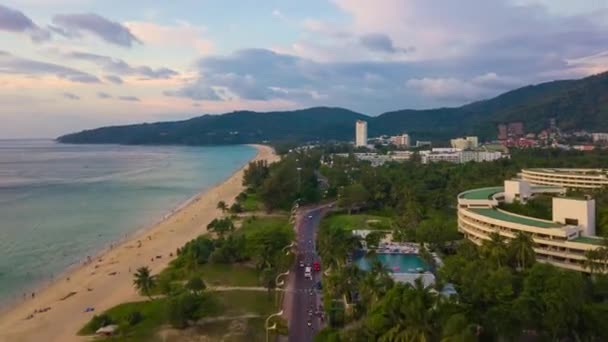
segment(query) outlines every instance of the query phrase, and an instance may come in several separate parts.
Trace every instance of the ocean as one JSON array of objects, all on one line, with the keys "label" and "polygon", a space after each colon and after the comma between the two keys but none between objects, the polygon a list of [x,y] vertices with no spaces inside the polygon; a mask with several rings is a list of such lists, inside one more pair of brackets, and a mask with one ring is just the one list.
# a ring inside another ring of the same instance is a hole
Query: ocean
[{"label": "ocean", "polygon": [[177,207],[200,192],[226,179],[255,155],[256,150],[249,146],[194,147],[178,146],[65,145],[49,140],[0,140],[0,304],[5,304],[20,297],[25,293],[52,280],[68,268],[81,263],[88,255],[92,256],[110,244],[157,222]]}]

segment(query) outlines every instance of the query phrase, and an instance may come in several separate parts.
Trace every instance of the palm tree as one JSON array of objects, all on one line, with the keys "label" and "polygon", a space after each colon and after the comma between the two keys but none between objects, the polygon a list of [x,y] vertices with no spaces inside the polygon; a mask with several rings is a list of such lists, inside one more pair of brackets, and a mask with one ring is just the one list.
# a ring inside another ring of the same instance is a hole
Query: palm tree
[{"label": "palm tree", "polygon": [[489,235],[491,240],[486,240],[483,242],[482,249],[485,256],[496,263],[498,267],[502,266],[507,258],[508,254],[504,239],[499,233],[494,232]]},{"label": "palm tree", "polygon": [[228,210],[228,206],[225,201],[222,200],[217,203],[217,209],[219,209],[224,213]]},{"label": "palm tree", "polygon": [[400,295],[396,298],[399,303],[394,303],[388,310],[386,317],[392,321],[388,325],[389,329],[380,335],[379,341],[384,342],[400,341],[407,342],[427,342],[432,341],[437,329],[435,325],[437,321],[437,296],[430,292],[430,287],[424,285],[419,277],[413,285],[398,286],[402,287]]},{"label": "palm tree", "polygon": [[476,327],[475,325],[470,323],[465,315],[461,313],[457,313],[449,317],[443,327],[442,331],[442,335],[441,342],[469,342],[478,341],[475,333]]},{"label": "palm tree", "polygon": [[585,266],[592,274],[599,273],[606,273],[608,266],[608,247],[600,247],[593,250],[586,251],[585,254],[586,259],[585,262]]},{"label": "palm tree", "polygon": [[146,266],[137,269],[134,278],[133,284],[139,291],[147,296],[152,299],[150,292],[155,285],[155,280],[153,276],[151,276],[150,269]]},{"label": "palm tree", "polygon": [[535,244],[530,234],[520,231],[516,235],[514,239],[510,241],[509,246],[508,246],[511,253],[515,258],[517,264],[517,268],[520,270],[524,269],[530,266],[534,263],[535,259],[535,253],[534,249]]}]

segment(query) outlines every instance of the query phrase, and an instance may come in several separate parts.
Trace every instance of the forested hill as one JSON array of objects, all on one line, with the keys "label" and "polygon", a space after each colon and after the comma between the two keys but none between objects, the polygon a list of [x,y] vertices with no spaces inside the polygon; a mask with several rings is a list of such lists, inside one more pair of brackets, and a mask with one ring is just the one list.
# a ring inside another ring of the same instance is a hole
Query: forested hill
[{"label": "forested hill", "polygon": [[66,135],[58,138],[59,142],[72,143],[168,144],[187,144],[191,145],[252,143],[266,141],[286,141],[299,142],[317,140],[352,140],[354,135],[354,122],[359,119],[368,121],[370,136],[408,132],[417,139],[444,140],[458,135],[475,134],[487,138],[495,137],[497,124],[502,122],[523,121],[527,131],[537,131],[548,126],[549,118],[556,118],[559,127],[565,130],[584,129],[595,131],[608,130],[608,72],[577,80],[555,81],[516,89],[491,99],[476,102],[459,107],[422,110],[404,110],[385,113],[376,117],[371,117],[342,108],[319,107],[293,111],[263,113],[248,111],[241,111],[220,115],[206,115],[183,121],[106,127]]}]

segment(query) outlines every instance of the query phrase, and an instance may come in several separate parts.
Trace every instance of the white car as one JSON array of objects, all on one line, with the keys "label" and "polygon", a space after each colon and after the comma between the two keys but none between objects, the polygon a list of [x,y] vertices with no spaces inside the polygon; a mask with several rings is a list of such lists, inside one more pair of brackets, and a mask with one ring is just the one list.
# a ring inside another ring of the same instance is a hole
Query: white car
[{"label": "white car", "polygon": [[305,279],[309,279],[312,280],[312,278],[311,267],[307,267],[309,266],[305,267],[304,273]]}]

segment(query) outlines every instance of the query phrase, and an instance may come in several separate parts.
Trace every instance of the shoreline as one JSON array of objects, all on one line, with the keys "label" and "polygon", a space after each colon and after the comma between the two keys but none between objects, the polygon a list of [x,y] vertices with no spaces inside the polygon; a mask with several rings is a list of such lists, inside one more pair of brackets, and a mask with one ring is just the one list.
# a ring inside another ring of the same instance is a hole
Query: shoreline
[{"label": "shoreline", "polygon": [[[181,203],[150,224],[144,226],[104,246],[88,259],[81,260],[69,266],[50,281],[31,288],[25,298],[17,298],[0,307],[0,339],[7,338],[12,341],[37,341],[43,339],[67,341],[87,339],[76,335],[77,331],[94,315],[118,304],[141,298],[132,287],[132,273],[138,266],[149,266],[154,274],[166,267],[173,255],[177,247],[205,232],[207,223],[221,213],[215,206],[220,199],[232,204],[235,196],[242,191],[242,175],[249,162],[260,160],[276,161],[278,158],[270,146],[249,144],[256,149],[256,154],[244,165],[233,172],[224,179],[206,188]],[[24,319],[35,310],[48,307],[52,307],[49,312],[34,315],[32,319]],[[112,294],[111,298],[100,296],[96,288],[100,286],[107,292]],[[95,312],[85,314],[81,311],[88,307],[95,307]],[[114,270],[125,264],[129,265],[128,272]],[[57,314],[70,315],[69,311],[77,317],[56,317]],[[169,241],[165,244],[159,235],[170,235],[164,237]],[[35,299],[29,296],[33,290],[36,294]],[[82,295],[89,295],[86,302]],[[62,324],[56,324],[62,320],[67,321]],[[50,323],[49,317],[56,321]],[[109,272],[110,277],[102,274]],[[80,303],[81,310],[76,311]]]}]

